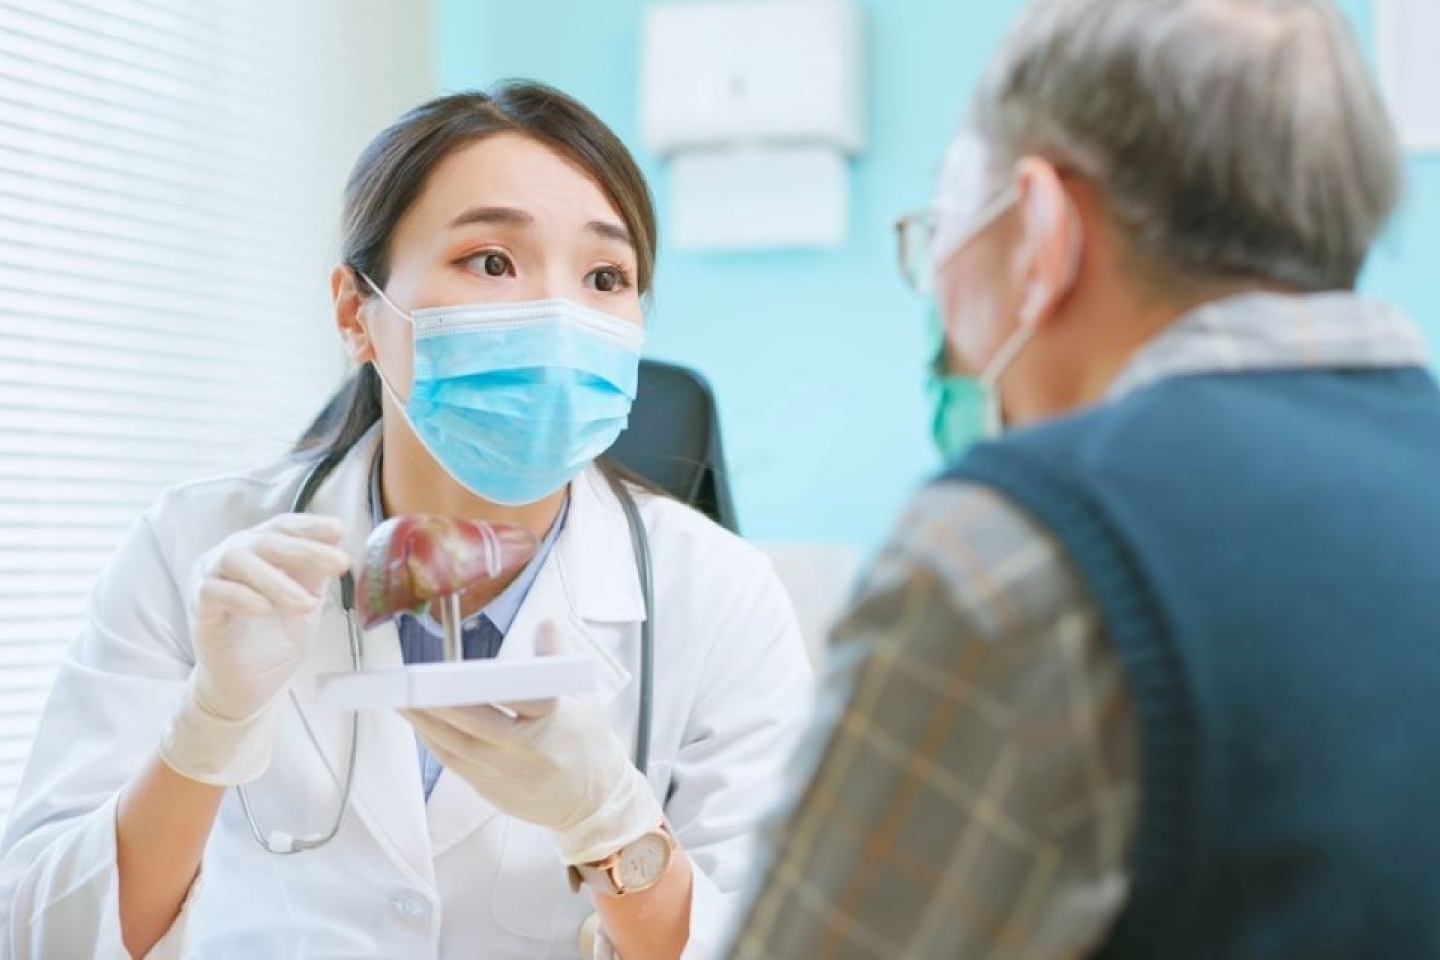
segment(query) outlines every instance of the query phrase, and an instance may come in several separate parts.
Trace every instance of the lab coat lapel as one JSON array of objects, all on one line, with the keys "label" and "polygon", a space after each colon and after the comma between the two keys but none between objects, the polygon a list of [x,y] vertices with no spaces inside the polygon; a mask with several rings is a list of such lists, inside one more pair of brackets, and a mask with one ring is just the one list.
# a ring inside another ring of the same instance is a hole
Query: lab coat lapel
[{"label": "lab coat lapel", "polygon": [[[390,857],[422,887],[434,888],[434,868],[416,756],[414,729],[394,710],[364,712],[360,718],[360,739],[352,798],[354,810]],[[338,786],[343,783],[350,742],[351,715],[320,706],[316,701],[316,679],[326,673],[351,672],[347,618],[340,602],[338,581],[333,584],[321,620],[320,632],[291,685],[291,697]],[[374,526],[368,498],[371,463],[380,435],[376,428],[346,457],[316,494],[310,512],[341,517],[347,532],[346,546],[355,572],[362,568],[365,541]],[[392,621],[362,634],[364,668],[369,670],[399,669],[403,664],[397,629]]]},{"label": "lab coat lapel", "polygon": [[[587,655],[596,663],[597,687],[591,697],[602,706],[613,700],[633,680],[624,655],[632,646],[638,651],[638,624],[645,615],[626,523],[616,500],[597,471],[592,469],[572,483],[570,507],[566,524],[525,599],[496,659],[511,660],[534,656],[536,631],[545,620],[557,621],[565,652]],[[453,774],[443,772],[427,805],[433,855],[439,856],[488,823],[499,812]],[[616,569],[629,576],[614,576]]]},{"label": "lab coat lapel", "polygon": [[638,632],[635,628],[646,616],[629,535],[629,529],[617,499],[596,467],[589,469],[571,484],[570,507],[565,527],[555,545],[554,551],[522,606],[500,652],[499,659],[514,659],[533,656],[536,632],[545,619],[555,620],[560,628],[562,652],[588,655],[596,664],[597,686],[592,698],[605,705],[632,682],[625,653]]}]

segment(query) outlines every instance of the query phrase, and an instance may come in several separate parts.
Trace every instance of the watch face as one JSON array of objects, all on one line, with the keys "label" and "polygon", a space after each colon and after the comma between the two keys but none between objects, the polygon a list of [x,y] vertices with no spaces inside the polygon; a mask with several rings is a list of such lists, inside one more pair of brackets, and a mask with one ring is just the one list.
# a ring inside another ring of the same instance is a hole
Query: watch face
[{"label": "watch face", "polygon": [[656,832],[641,838],[628,846],[620,855],[615,867],[615,874],[622,889],[629,890],[643,889],[657,883],[667,867],[671,848],[667,838]]}]

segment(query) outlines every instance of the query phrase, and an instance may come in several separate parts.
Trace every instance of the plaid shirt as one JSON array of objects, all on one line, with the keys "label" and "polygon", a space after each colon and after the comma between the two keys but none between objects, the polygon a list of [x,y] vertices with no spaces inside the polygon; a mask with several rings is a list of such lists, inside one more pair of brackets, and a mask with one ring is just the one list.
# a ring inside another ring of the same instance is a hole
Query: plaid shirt
[{"label": "plaid shirt", "polygon": [[[828,673],[815,722],[796,768],[805,786],[772,846],[773,859],[734,948],[734,956],[748,958],[1073,958],[1099,945],[1126,903],[1128,856],[1138,804],[1138,729],[1121,667],[1077,572],[1053,539],[994,491],[959,484],[933,486],[920,494],[870,572],[851,613],[833,636]],[[1424,364],[1423,338],[1398,311],[1351,294],[1296,296],[1251,294],[1215,302],[1187,314],[1139,351],[1117,379],[1106,399],[1113,401],[1164,377],[1225,371],[1406,366]]]}]

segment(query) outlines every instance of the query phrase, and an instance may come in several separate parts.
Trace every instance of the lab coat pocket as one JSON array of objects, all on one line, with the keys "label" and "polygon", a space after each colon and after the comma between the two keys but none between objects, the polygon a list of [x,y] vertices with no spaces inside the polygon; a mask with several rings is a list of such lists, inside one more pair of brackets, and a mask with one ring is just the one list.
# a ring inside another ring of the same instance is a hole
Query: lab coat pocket
[{"label": "lab coat pocket", "polygon": [[[575,943],[580,927],[593,911],[590,899],[583,891],[575,893],[570,890],[567,870],[560,860],[549,831],[510,817],[507,821],[494,897],[494,909],[497,922],[506,929],[519,936],[570,946]],[[663,803],[670,788],[672,765],[667,762],[651,762],[646,777],[657,798]]]},{"label": "lab coat pocket", "polygon": [[581,925],[591,911],[589,900],[583,893],[573,893],[569,887],[567,869],[562,865],[549,830],[511,818],[506,822],[499,875],[496,880],[494,899],[495,917],[500,926],[518,936],[573,945]]}]

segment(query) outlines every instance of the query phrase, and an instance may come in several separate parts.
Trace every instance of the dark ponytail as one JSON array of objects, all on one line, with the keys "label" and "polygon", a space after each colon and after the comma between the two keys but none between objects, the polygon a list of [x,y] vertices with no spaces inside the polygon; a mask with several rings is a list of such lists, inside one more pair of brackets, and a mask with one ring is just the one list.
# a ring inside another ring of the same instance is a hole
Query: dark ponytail
[{"label": "dark ponytail", "polygon": [[380,380],[373,366],[365,364],[352,374],[328,401],[310,424],[292,449],[292,453],[299,456],[320,456],[334,455],[333,460],[338,462],[381,418]]}]

